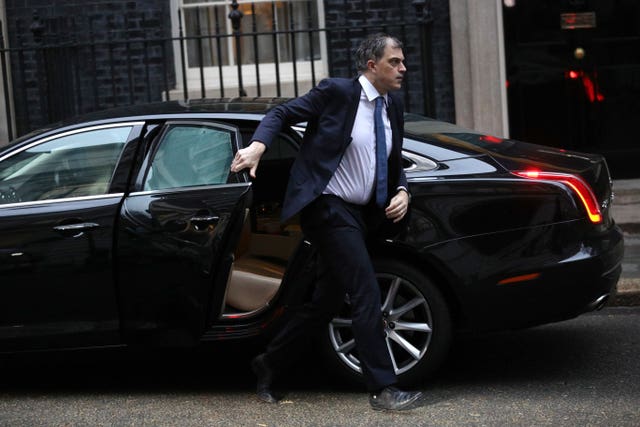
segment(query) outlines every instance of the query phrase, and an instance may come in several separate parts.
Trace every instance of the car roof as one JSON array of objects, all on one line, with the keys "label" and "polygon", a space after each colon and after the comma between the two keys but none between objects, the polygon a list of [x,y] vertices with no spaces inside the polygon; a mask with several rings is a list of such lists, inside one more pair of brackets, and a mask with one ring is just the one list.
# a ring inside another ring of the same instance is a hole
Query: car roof
[{"label": "car roof", "polygon": [[47,134],[57,132],[61,129],[92,123],[127,120],[146,120],[158,117],[179,116],[183,114],[225,114],[254,115],[261,116],[274,107],[292,98],[278,97],[267,98],[263,97],[243,97],[241,98],[220,98],[164,101],[111,108],[79,115],[56,123],[52,123],[16,138],[7,145],[0,148],[4,149]]},{"label": "car roof", "polygon": [[[0,147],[1,153],[23,144],[28,144],[35,139],[83,126],[126,121],[139,121],[177,119],[184,115],[194,119],[203,118],[259,121],[271,109],[291,99],[282,97],[267,98],[263,97],[239,97],[237,98],[219,98],[167,101],[118,107],[81,115],[65,121],[53,124],[17,138],[7,145]],[[430,147],[419,144],[405,144],[405,148],[427,155],[434,155],[433,148],[436,145],[457,151],[456,156],[490,154],[526,159],[530,161],[537,158],[548,159],[550,154],[564,159],[581,157],[582,159],[589,157],[583,153],[578,156],[564,150],[518,142],[516,152],[513,151],[516,141],[506,138],[499,138],[453,124],[410,113],[405,113],[405,135],[418,141],[429,141]]]},{"label": "car roof", "polygon": [[162,115],[193,113],[243,113],[264,114],[272,108],[287,101],[290,98],[253,98],[243,97],[238,98],[199,99],[187,100],[176,100],[134,105],[112,108],[82,115],[61,123],[61,125],[69,125],[86,122],[131,117],[148,117]]}]

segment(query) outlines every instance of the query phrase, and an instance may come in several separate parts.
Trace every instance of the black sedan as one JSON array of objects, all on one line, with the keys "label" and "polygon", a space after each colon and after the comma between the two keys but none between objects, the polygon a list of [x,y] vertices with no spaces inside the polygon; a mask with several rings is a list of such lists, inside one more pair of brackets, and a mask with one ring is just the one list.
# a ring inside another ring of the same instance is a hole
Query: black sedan
[{"label": "black sedan", "polygon": [[[172,102],[107,111],[27,135],[0,149],[0,352],[120,345],[195,345],[207,341],[266,337],[289,311],[305,301],[316,277],[314,248],[304,239],[296,218],[281,224],[278,218],[289,170],[301,140],[304,124],[283,131],[262,159],[255,181],[245,173],[230,173],[231,158],[248,139],[266,111],[280,100],[244,100]],[[610,215],[612,184],[607,164],[601,156],[562,150],[499,138],[419,116],[406,115],[404,160],[412,197],[409,225],[392,238],[371,244],[383,297],[382,306],[389,350],[401,382],[408,383],[425,377],[443,361],[454,333],[526,327],[570,318],[604,306],[620,275],[624,238]],[[346,377],[359,378],[359,357],[350,326],[349,299],[346,295],[344,309],[317,341],[331,367]]]}]

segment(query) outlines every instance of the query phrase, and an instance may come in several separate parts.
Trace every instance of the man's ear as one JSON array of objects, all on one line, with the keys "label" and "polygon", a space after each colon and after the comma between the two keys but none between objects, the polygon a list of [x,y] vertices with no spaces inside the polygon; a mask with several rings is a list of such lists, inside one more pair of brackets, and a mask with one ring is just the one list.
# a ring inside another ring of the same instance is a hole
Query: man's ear
[{"label": "man's ear", "polygon": [[375,71],[376,63],[374,60],[370,59],[367,62],[367,69],[371,71]]}]

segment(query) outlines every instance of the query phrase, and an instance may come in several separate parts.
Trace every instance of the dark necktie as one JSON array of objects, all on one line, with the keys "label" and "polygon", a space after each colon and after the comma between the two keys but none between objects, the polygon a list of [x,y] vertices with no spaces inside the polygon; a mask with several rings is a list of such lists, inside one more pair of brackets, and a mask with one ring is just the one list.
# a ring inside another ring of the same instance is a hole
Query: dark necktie
[{"label": "dark necktie", "polygon": [[385,127],[382,117],[382,113],[384,100],[382,96],[375,98],[374,122],[375,126],[376,146],[376,205],[379,207],[385,207],[387,196],[387,155],[385,135]]}]

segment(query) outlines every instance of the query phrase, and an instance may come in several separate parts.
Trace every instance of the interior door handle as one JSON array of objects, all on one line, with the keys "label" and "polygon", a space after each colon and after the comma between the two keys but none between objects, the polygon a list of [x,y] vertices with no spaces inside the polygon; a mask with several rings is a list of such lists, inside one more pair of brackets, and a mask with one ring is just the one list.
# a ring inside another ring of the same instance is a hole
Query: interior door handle
[{"label": "interior door handle", "polygon": [[219,216],[212,216],[204,215],[202,216],[195,216],[191,218],[192,223],[193,222],[201,222],[214,223],[219,221]]},{"label": "interior door handle", "polygon": [[215,215],[197,215],[192,217],[190,221],[193,225],[196,230],[200,231],[206,228],[211,225],[216,225],[220,219],[220,217]]}]

